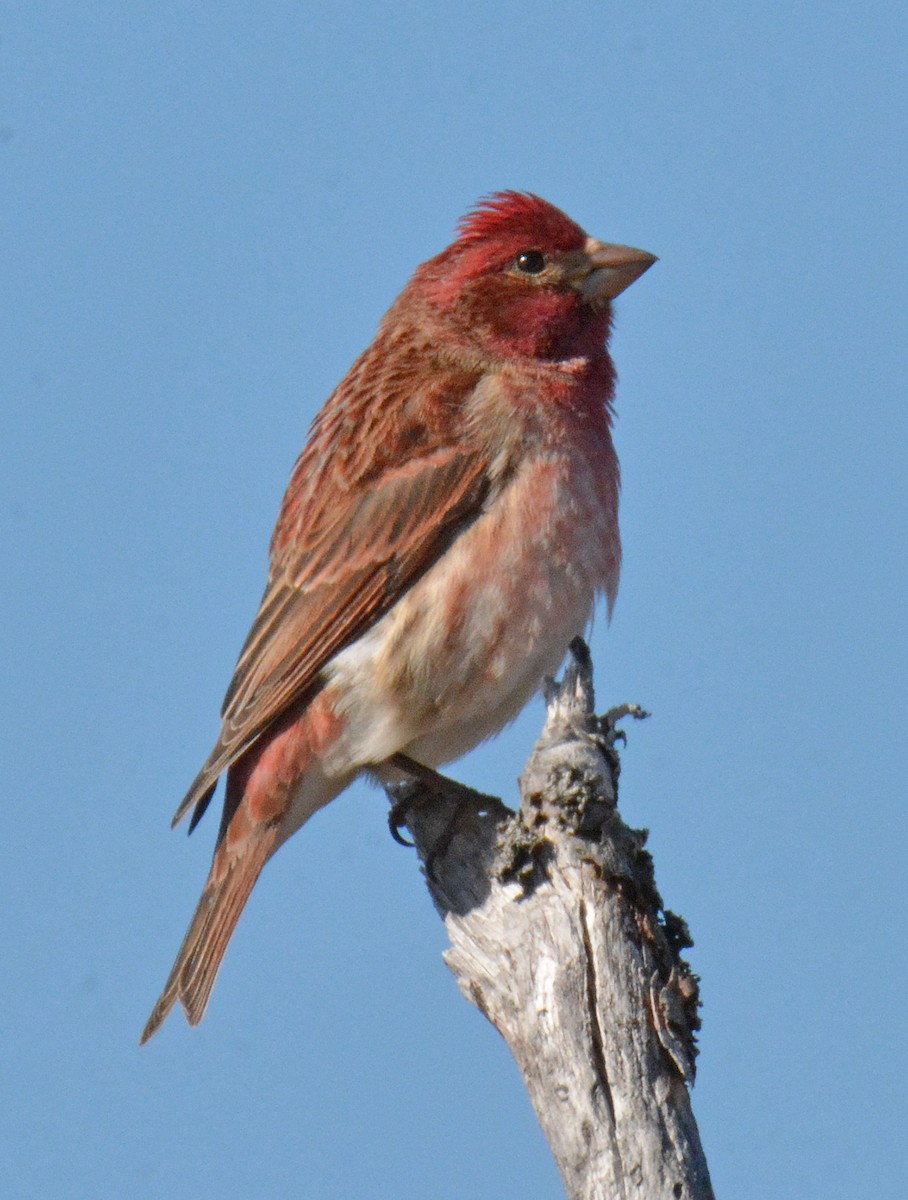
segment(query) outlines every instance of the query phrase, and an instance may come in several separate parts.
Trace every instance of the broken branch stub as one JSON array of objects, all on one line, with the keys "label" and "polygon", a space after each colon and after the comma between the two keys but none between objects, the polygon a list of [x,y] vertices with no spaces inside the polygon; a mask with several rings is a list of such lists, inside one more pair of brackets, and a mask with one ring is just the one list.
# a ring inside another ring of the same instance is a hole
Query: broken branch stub
[{"label": "broken branch stub", "polygon": [[647,715],[636,706],[623,706],[596,718],[589,651],[577,638],[562,682],[548,685],[546,723],[520,779],[521,804],[516,814],[485,796],[466,806],[462,796],[410,784],[392,791],[426,869],[427,884],[452,941],[444,957],[464,995],[484,1013],[509,1043],[557,1162],[570,1200],[607,1200],[632,1194],[642,1200],[713,1200],[708,1170],[690,1104],[699,1024],[697,980],[681,954],[691,943],[685,922],[663,907],[644,833],[624,825],[617,809],[619,719]]}]

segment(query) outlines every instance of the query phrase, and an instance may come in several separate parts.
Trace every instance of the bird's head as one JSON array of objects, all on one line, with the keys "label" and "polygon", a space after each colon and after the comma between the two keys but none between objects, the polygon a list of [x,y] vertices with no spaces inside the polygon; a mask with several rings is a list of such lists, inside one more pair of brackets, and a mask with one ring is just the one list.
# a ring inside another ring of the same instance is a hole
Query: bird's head
[{"label": "bird's head", "polygon": [[446,250],[420,267],[413,281],[424,304],[463,349],[487,356],[558,360],[603,350],[611,322],[611,301],[656,261],[652,253],[626,246],[604,243],[591,237],[563,212],[536,195],[502,191],[483,201],[459,223],[457,238]]}]

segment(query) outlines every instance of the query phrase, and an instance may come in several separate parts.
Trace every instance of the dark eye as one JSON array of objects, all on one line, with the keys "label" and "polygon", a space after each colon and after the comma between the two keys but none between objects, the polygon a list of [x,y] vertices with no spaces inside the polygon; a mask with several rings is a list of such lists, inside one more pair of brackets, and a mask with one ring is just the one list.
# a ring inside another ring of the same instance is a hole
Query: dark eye
[{"label": "dark eye", "polygon": [[543,271],[546,265],[546,259],[542,252],[535,250],[528,250],[520,253],[517,257],[515,263],[516,269],[523,273],[534,275]]}]

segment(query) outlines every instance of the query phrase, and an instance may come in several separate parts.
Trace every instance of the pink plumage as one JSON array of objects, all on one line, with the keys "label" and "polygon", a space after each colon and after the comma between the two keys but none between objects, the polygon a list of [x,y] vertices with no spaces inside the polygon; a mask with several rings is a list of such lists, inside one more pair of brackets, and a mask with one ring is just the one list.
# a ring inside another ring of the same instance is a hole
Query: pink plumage
[{"label": "pink plumage", "polygon": [[142,1039],[150,1038],[179,998],[192,1024],[201,1019],[228,940],[264,863],[303,823],[365,770],[382,777],[386,761],[400,754],[432,768],[461,755],[510,721],[562,659],[571,638],[585,629],[598,593],[613,604],[619,573],[618,464],[610,432],[614,371],[607,349],[612,299],[652,264],[653,256],[634,248],[597,242],[558,209],[533,195],[505,191],[488,198],[462,220],[454,243],[420,267],[382,321],[376,337],[321,409],[290,480],[273,536],[268,586],[225,697],[220,737],[174,818],[194,807],[193,826],[205,811],[221,773],[228,772],[224,808],[211,870],[197,910]]}]

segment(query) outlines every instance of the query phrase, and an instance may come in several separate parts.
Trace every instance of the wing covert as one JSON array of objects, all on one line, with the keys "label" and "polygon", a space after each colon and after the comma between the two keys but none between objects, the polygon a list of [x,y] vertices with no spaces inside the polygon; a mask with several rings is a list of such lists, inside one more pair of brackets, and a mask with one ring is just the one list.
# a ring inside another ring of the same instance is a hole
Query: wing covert
[{"label": "wing covert", "polygon": [[273,562],[271,575],[257,615],[238,660],[222,709],[223,724],[218,742],[174,816],[175,825],[192,805],[198,805],[191,828],[200,818],[221,772],[244,753],[282,712],[320,686],[320,674],[327,661],[374,625],[480,513],[490,489],[488,462],[474,447],[449,446],[412,458],[385,472],[353,501],[349,489],[337,488],[337,496],[319,494],[318,517],[310,526],[296,517],[305,535],[287,541]]}]

